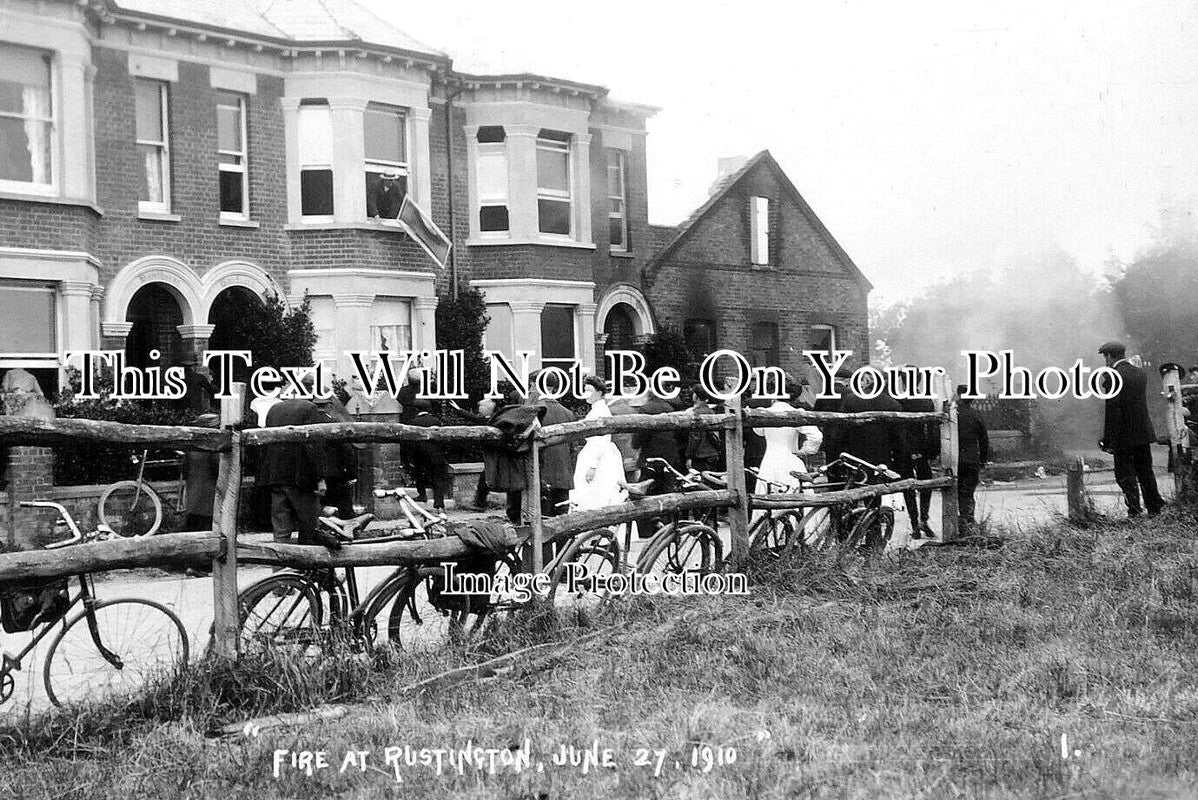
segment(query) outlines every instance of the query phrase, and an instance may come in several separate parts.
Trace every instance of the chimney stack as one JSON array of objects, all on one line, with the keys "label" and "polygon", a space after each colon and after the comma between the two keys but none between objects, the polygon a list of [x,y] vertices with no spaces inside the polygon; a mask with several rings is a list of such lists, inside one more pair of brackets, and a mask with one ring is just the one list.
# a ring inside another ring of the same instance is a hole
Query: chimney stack
[{"label": "chimney stack", "polygon": [[748,160],[748,156],[730,156],[728,157],[719,157],[717,163],[717,175],[715,180],[708,189],[709,196],[715,193],[721,185],[725,178],[743,167]]}]

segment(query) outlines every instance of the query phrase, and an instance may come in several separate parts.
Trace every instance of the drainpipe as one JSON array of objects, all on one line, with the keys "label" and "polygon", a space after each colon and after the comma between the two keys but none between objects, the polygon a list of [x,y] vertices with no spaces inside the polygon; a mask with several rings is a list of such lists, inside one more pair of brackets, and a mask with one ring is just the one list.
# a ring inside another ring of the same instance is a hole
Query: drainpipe
[{"label": "drainpipe", "polygon": [[463,92],[463,88],[461,84],[450,91],[450,82],[446,81],[445,123],[447,146],[447,174],[448,218],[450,231],[451,247],[449,255],[452,297],[455,301],[458,297],[458,278],[456,258],[457,248],[455,218],[453,156],[453,135],[452,116],[453,100]]}]

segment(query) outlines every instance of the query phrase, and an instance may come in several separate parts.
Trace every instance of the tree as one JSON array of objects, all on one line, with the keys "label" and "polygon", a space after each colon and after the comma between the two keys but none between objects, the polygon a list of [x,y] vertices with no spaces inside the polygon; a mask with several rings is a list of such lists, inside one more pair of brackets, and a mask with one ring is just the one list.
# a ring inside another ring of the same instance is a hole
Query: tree
[{"label": "tree", "polygon": [[490,368],[483,356],[483,344],[485,331],[489,321],[483,293],[475,287],[460,288],[456,299],[447,294],[440,297],[436,311],[437,348],[446,351],[463,350],[465,362],[465,389],[472,402],[477,402],[489,388]]},{"label": "tree", "polygon": [[1187,366],[1198,362],[1198,307],[1193,300],[1198,294],[1198,242],[1189,237],[1179,237],[1172,241],[1160,242],[1140,255],[1112,283],[1126,329],[1145,358],[1156,364],[1175,360]]},{"label": "tree", "polygon": [[[260,301],[245,294],[235,294],[222,311],[223,318],[219,327],[223,329],[222,340],[236,344],[237,349],[249,349],[252,354],[252,371],[262,367],[309,366],[313,365],[313,351],[317,338],[311,318],[310,302],[306,296],[300,306],[289,309],[277,295],[271,295]],[[217,342],[212,342],[209,349],[221,349]],[[244,377],[238,374],[237,380]]]}]

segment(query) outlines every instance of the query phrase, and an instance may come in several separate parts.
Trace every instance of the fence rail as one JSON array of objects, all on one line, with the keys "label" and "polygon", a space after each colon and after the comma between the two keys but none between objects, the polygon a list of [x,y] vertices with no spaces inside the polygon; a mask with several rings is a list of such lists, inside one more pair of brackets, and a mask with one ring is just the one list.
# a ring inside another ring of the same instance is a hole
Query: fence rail
[{"label": "fence rail", "polygon": [[[956,533],[956,474],[955,407],[947,403],[945,412],[878,412],[850,413],[742,409],[739,398],[732,398],[723,413],[697,415],[687,410],[657,415],[631,414],[545,426],[534,431],[522,454],[528,486],[539,486],[539,453],[542,448],[592,436],[653,431],[724,430],[728,488],[668,494],[542,520],[536,491],[525,492],[525,516],[530,525],[528,536],[510,530],[508,546],[530,543],[534,568],[540,568],[541,544],[582,531],[630,522],[645,517],[703,508],[727,508],[733,569],[747,557],[749,508],[794,508],[829,505],[916,488],[935,488],[943,491],[943,536],[951,539]],[[454,536],[428,540],[354,543],[338,551],[278,542],[262,536],[237,536],[237,501],[242,480],[241,449],[285,442],[413,442],[470,443],[499,447],[510,440],[491,426],[420,427],[396,423],[341,423],[239,430],[245,386],[235,383],[234,397],[222,401],[221,429],[180,426],[151,426],[69,419],[45,421],[0,417],[0,446],[43,446],[86,441],[220,453],[212,531],[176,533],[144,538],[92,542],[61,549],[0,554],[0,582],[168,564],[213,564],[214,644],[219,654],[237,655],[237,564],[247,563],[306,568],[415,564],[460,558],[473,551]],[[745,487],[744,428],[858,425],[881,422],[936,422],[940,427],[947,476],[925,481],[909,480],[819,495],[785,494],[750,497]]]}]

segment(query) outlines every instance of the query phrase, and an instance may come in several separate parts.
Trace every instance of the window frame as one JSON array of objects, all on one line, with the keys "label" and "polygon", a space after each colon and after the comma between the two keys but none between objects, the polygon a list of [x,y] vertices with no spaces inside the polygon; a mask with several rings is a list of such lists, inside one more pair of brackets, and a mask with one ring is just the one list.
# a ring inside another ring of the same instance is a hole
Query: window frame
[{"label": "window frame", "polygon": [[47,183],[0,179],[0,191],[51,196],[58,193],[60,160],[58,109],[60,104],[56,101],[58,89],[58,84],[55,52],[38,47],[27,46],[16,42],[2,41],[0,48],[8,47],[15,49],[32,51],[40,55],[46,65],[48,80],[48,92],[50,112],[47,118],[30,117],[14,112],[0,111],[0,117],[25,121],[35,119],[41,123],[49,125],[49,142],[50,160]]},{"label": "window frame", "polygon": [[[240,126],[241,152],[220,149],[219,128],[217,149],[218,159],[218,173],[227,172],[236,173],[242,175],[242,213],[220,210],[219,215],[221,220],[236,221],[248,221],[250,217],[248,158],[248,115],[249,105],[247,96],[241,93],[221,90],[220,95],[237,97]],[[240,159],[237,163],[226,163],[220,160],[219,156],[229,156]],[[219,115],[219,109],[231,107],[218,100],[216,107]]]},{"label": "window frame", "polygon": [[[368,182],[368,175],[373,174],[380,175],[398,172],[404,179],[404,196],[410,195],[413,191],[411,165],[411,116],[409,108],[370,100],[363,111],[363,165],[362,170],[364,195]],[[399,162],[380,159],[372,159],[366,156],[366,115],[372,113],[380,113],[379,108],[389,113],[393,112],[400,117],[400,125],[403,135],[401,156],[405,159]],[[369,198],[367,198],[367,219],[398,228],[400,224],[397,218],[387,218],[376,216],[369,216]]]},{"label": "window frame", "polygon": [[[319,109],[328,116],[330,131],[332,131],[332,114],[331,107],[326,98],[305,98],[300,101],[296,118],[297,156],[299,175],[299,196],[298,200],[300,220],[302,224],[315,224],[330,223],[334,221],[336,212],[336,189],[337,181],[332,150],[326,153],[327,161],[316,161],[308,162],[304,161],[303,142],[304,123],[303,119],[307,109]],[[303,185],[304,171],[328,172],[330,177],[330,212],[326,214],[305,214],[303,207]]]},{"label": "window frame", "polygon": [[[573,240],[577,230],[575,219],[574,182],[573,133],[561,132],[569,138],[564,140],[544,137],[539,132],[535,141],[537,177],[536,207],[537,217],[537,233],[539,237],[557,240]],[[566,191],[541,188],[539,178],[539,161],[541,152],[564,153],[566,158]],[[568,210],[567,215],[569,230],[566,234],[541,231],[540,206],[541,200],[558,203],[565,202]]]},{"label": "window frame", "polygon": [[[819,323],[810,325],[811,331],[827,331],[829,340],[830,348],[827,352],[830,353],[835,351],[837,347],[837,333],[836,326],[830,324]],[[813,345],[812,350],[820,350]]]},{"label": "window frame", "polygon": [[53,370],[57,372],[56,380],[61,387],[61,367],[58,350],[62,347],[60,285],[52,281],[18,278],[0,278],[0,291],[7,289],[19,292],[34,292],[47,295],[50,301],[49,326],[48,330],[52,351],[16,351],[0,350],[0,370],[19,368],[30,370]]},{"label": "window frame", "polygon": [[770,262],[770,240],[771,236],[770,223],[770,198],[762,196],[751,196],[750,201],[750,262],[756,266],[768,266]]},{"label": "window frame", "polygon": [[[614,252],[625,253],[630,252],[627,188],[627,154],[624,150],[617,148],[606,148],[607,154],[606,174],[608,179],[608,209],[609,229],[608,233],[609,249]],[[611,241],[611,221],[619,218],[622,235],[622,242],[618,245]],[[611,193],[611,177],[613,166],[610,158],[615,155],[615,168],[619,177],[619,196]],[[619,203],[620,211],[616,211],[616,203]]]},{"label": "window frame", "polygon": [[[477,201],[476,215],[478,235],[485,238],[506,238],[511,236],[511,181],[510,162],[506,130],[504,130],[504,139],[500,141],[479,142],[477,133],[474,138],[475,152],[475,185]],[[480,179],[483,161],[502,159],[505,179],[502,197],[497,194],[491,195],[484,194]],[[508,220],[507,228],[495,230],[484,230],[482,222],[482,209],[504,207]],[[494,127],[504,128],[502,126],[487,126]]]},{"label": "window frame", "polygon": [[[576,303],[546,302],[542,308],[538,318],[538,324],[541,341],[541,367],[558,366],[567,369],[579,360],[580,344],[578,339],[579,325],[579,307]],[[545,358],[544,353],[544,339],[545,335],[544,320],[544,311],[551,307],[557,309],[566,309],[570,315],[570,327],[571,331],[570,344],[571,355],[567,357],[553,357]]]},{"label": "window frame", "polygon": [[136,127],[136,91],[134,92],[135,112],[135,147],[150,146],[158,148],[160,177],[162,189],[162,201],[138,200],[138,213],[161,214],[170,214],[172,207],[172,183],[170,149],[170,127],[169,112],[170,108],[169,89],[169,82],[151,78],[135,77],[134,80],[157,86],[158,90],[161,119],[161,140],[150,140],[138,138]]},{"label": "window frame", "polygon": [[[393,354],[409,353],[413,347],[415,308],[414,298],[409,296],[387,295],[379,295],[372,304],[369,326],[372,348],[382,352],[381,334],[385,332],[393,338],[386,352]],[[397,302],[405,307],[408,321],[406,325],[394,322],[378,323],[377,318],[387,305],[392,305]],[[401,330],[406,331],[406,344],[402,346],[396,346],[395,341],[400,338],[399,334]]]}]

